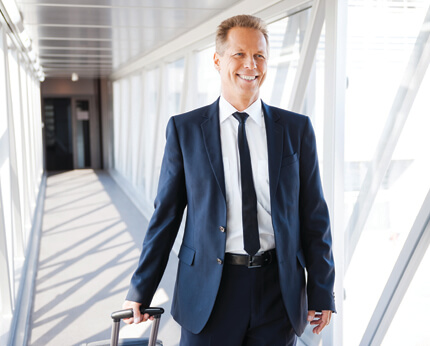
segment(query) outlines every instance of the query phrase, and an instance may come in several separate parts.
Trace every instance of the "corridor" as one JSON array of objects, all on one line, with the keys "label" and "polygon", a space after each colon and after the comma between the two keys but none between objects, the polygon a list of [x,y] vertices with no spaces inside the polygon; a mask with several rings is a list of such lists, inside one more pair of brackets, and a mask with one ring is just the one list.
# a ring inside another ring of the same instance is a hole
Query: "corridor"
[{"label": "corridor", "polygon": [[[0,346],[80,345],[110,338],[111,311],[121,309],[154,206],[166,141],[166,127],[171,117],[214,103],[224,91],[214,60],[217,25],[231,16],[248,13],[265,21],[268,33],[267,75],[258,95],[265,104],[308,116],[314,130],[323,190],[329,211],[336,277],[334,287],[337,312],[325,332],[316,336],[308,325],[297,346],[430,346],[425,314],[430,308],[430,135],[430,0],[58,0],[0,0]],[[159,335],[165,346],[177,346],[181,330],[169,313],[180,247],[186,223],[182,222],[165,274],[152,304],[165,308]],[[121,338],[149,336],[150,323],[121,327]],[[231,167],[226,163],[225,176],[231,176]],[[297,149],[298,162],[306,160]]]},{"label": "corridor", "polygon": [[[79,345],[83,343],[109,339],[111,323],[110,313],[121,308],[132,272],[137,264],[140,248],[146,228],[147,221],[109,175],[106,171],[75,170],[61,173],[52,173],[48,176],[47,183],[40,251],[31,326],[31,345],[38,346],[61,345]],[[172,254],[163,280],[154,300],[154,304],[164,307],[169,312],[177,259]],[[176,346],[180,329],[168,313],[162,318],[159,336],[166,346]],[[121,337],[132,337],[149,336],[150,322],[141,325],[124,326],[121,331]]]}]

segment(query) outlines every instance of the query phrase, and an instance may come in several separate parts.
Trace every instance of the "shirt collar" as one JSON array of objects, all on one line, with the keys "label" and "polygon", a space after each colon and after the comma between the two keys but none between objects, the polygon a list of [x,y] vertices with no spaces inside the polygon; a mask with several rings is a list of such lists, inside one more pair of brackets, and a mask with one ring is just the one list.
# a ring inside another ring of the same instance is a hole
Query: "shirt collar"
[{"label": "shirt collar", "polygon": [[[246,109],[242,112],[246,112],[259,126],[262,126],[263,118],[262,106],[261,99],[259,98]],[[234,106],[232,106],[221,94],[219,104],[219,115],[220,123],[223,123],[229,116],[238,111]]]}]

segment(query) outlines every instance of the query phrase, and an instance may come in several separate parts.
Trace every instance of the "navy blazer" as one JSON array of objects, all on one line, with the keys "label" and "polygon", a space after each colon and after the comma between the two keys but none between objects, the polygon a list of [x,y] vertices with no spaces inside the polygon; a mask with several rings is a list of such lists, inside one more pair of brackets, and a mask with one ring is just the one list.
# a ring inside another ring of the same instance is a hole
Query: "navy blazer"
[{"label": "navy blazer", "polygon": [[[208,320],[215,302],[222,275],[227,234],[220,229],[226,228],[227,212],[223,162],[221,148],[218,100],[212,104],[171,118],[167,126],[167,136],[154,212],[149,224],[137,270],[133,275],[127,299],[149,306],[163,274],[186,207],[186,224],[179,256],[179,262],[172,306],[172,315],[181,326],[194,333],[200,332]],[[300,336],[306,326],[307,310],[335,310],[333,293],[334,279],[334,267],[329,216],[321,185],[314,132],[308,117],[263,104],[263,109],[267,135],[271,210],[283,302],[295,332]],[[305,280],[305,268],[308,274]]]}]

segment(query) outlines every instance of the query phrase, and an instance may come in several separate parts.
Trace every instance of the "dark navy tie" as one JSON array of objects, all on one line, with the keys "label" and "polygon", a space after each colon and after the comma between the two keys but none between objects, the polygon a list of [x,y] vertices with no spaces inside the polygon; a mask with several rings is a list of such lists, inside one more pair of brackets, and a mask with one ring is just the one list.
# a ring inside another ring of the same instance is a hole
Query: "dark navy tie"
[{"label": "dark navy tie", "polygon": [[250,116],[246,113],[235,112],[233,115],[239,122],[238,133],[238,143],[240,158],[241,186],[242,186],[242,218],[243,226],[244,248],[247,253],[252,256],[256,254],[260,247],[257,213],[257,200],[254,186],[250,154],[246,136],[245,125],[246,119]]}]

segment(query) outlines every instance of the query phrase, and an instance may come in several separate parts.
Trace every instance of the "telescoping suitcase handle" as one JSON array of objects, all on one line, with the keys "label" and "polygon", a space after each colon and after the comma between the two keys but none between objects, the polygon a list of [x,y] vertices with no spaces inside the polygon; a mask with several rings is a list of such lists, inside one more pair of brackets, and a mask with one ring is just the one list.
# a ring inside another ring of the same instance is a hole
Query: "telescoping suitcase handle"
[{"label": "telescoping suitcase handle", "polygon": [[[159,326],[161,316],[164,312],[164,309],[159,307],[150,307],[148,308],[141,308],[141,313],[143,314],[147,313],[151,316],[154,316],[154,320],[149,339],[148,346],[155,346],[156,344]],[[129,318],[133,317],[133,309],[126,309],[113,312],[111,315],[113,322],[112,332],[111,339],[111,346],[118,346],[119,331],[120,323],[121,319]]]}]

